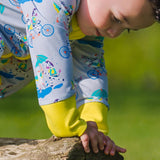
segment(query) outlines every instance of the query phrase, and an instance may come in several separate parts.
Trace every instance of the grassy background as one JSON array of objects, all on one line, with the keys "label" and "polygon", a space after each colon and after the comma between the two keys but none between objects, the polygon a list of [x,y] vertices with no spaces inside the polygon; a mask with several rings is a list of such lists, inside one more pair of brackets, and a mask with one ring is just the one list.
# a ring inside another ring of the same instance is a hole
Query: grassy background
[{"label": "grassy background", "polygon": [[[122,34],[119,38],[113,39],[105,39],[105,57],[109,81],[109,98],[110,103],[109,122],[110,130],[109,135],[114,139],[116,143],[126,147],[128,151],[125,155],[125,160],[160,160],[160,154],[159,150],[160,146],[160,138],[159,134],[160,130],[160,115],[159,117],[160,109],[160,74],[159,69],[160,49],[159,40],[160,34],[159,25],[155,25],[152,27],[141,31]],[[32,83],[14,95],[0,101],[0,137],[11,137],[36,139],[49,138],[51,134],[46,125],[44,115],[37,102],[35,87],[34,83]]]}]

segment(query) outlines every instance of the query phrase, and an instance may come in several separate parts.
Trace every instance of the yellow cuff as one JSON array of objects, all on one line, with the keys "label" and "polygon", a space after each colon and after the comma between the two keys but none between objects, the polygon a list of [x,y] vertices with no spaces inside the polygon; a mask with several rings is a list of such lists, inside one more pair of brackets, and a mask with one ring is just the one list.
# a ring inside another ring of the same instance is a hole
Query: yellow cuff
[{"label": "yellow cuff", "polygon": [[65,137],[80,136],[83,134],[87,127],[87,123],[84,120],[80,119],[79,111],[76,108],[76,103],[75,96],[73,96],[65,100],[55,103],[47,105],[41,106],[45,114],[48,126],[51,131],[55,136],[60,137]]},{"label": "yellow cuff", "polygon": [[93,121],[97,123],[98,129],[98,130],[102,132],[106,135],[108,134],[108,130],[107,117],[108,109],[105,104],[98,102],[88,102],[90,103],[86,103],[82,105],[78,108],[80,113],[80,118],[84,119],[86,121]]}]

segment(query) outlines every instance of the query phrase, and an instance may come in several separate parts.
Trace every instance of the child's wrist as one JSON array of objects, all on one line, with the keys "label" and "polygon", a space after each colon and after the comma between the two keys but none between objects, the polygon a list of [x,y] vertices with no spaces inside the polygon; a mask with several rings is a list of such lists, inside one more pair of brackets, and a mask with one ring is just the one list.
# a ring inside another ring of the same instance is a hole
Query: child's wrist
[{"label": "child's wrist", "polygon": [[104,133],[106,135],[108,134],[108,130],[107,117],[108,109],[106,105],[102,103],[98,102],[89,102],[91,103],[86,103],[79,107],[80,117],[81,118],[85,120],[86,121],[91,121],[96,122],[99,131]]}]

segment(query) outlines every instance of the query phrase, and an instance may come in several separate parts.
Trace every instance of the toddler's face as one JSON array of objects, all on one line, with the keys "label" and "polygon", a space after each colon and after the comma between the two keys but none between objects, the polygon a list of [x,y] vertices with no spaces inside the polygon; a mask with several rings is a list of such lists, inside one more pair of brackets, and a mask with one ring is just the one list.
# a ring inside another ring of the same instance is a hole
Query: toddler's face
[{"label": "toddler's face", "polygon": [[91,35],[107,37],[113,38],[116,37],[122,33],[125,29],[136,30],[141,29],[147,27],[151,25],[155,22],[151,5],[149,1],[150,0],[81,0],[79,9],[77,12],[77,20],[80,27],[83,33],[87,35]]}]

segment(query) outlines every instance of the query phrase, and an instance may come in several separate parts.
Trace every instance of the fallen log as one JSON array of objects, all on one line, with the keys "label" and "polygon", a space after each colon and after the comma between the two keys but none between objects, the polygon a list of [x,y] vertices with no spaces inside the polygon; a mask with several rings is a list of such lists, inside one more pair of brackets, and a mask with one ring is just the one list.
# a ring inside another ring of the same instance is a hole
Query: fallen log
[{"label": "fallen log", "polygon": [[105,155],[101,150],[100,152],[96,154],[91,151],[90,153],[85,153],[82,146],[80,141],[79,138],[75,137],[69,138],[58,138],[53,136],[49,139],[35,140],[24,139],[12,138],[0,138],[0,160],[123,160],[123,156],[117,153],[115,154],[117,155],[113,156]]}]

